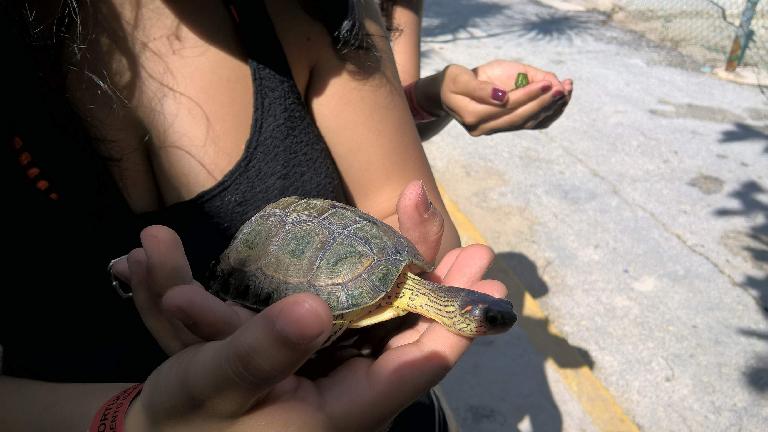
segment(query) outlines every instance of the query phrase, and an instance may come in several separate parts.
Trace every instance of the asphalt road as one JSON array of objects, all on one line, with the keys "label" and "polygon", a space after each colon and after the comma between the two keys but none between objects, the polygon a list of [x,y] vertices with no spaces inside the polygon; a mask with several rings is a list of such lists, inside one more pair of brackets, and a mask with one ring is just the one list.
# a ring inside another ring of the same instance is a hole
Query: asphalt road
[{"label": "asphalt road", "polygon": [[566,12],[528,0],[430,0],[426,2],[423,54],[424,73],[436,72],[449,62],[474,66],[495,58],[515,59],[575,80],[574,98],[563,117],[547,130],[514,132],[472,139],[456,123],[424,145],[446,195],[456,204],[465,240],[488,242],[499,254],[494,275],[514,287],[511,297],[526,311],[514,332],[478,342],[442,385],[464,431],[688,430],[759,431],[768,423],[768,96],[760,88],[719,80],[691,59],[612,23],[606,15],[594,12]]}]

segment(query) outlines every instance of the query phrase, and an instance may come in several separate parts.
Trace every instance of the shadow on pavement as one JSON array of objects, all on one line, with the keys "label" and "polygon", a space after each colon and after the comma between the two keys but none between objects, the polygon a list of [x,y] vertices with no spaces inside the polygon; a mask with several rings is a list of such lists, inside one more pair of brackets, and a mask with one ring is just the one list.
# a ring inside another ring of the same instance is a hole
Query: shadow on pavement
[{"label": "shadow on pavement", "polygon": [[[523,38],[531,38],[538,40],[573,39],[574,35],[592,32],[605,23],[605,18],[597,14],[582,14],[560,12],[545,6],[537,7],[533,13],[510,8],[505,5],[487,1],[467,0],[432,0],[425,8],[422,34],[423,38],[439,38],[441,42],[474,39],[480,39],[507,34],[515,34]],[[487,33],[482,29],[490,27],[483,22],[500,18],[504,20],[503,31]],[[525,11],[530,11],[528,4]]]},{"label": "shadow on pavement", "polygon": [[761,140],[766,144],[763,152],[768,154],[768,128],[761,128],[751,125],[743,123],[735,123],[734,128],[723,132],[720,141],[722,143],[732,143],[750,140]]},{"label": "shadow on pavement", "polygon": [[666,108],[655,108],[648,110],[652,114],[662,117],[676,119],[681,118],[692,119],[710,122],[731,123],[733,127],[722,132],[719,142],[725,144],[740,143],[744,141],[755,141],[765,145],[764,152],[768,154],[768,126],[762,126],[746,123],[747,119],[742,115],[719,106],[711,106],[688,103],[678,103],[662,99],[657,102]]},{"label": "shadow on pavement", "polygon": [[715,215],[722,217],[734,217],[738,216],[757,221],[750,228],[742,245],[742,249],[750,259],[750,265],[756,272],[761,274],[757,276],[748,275],[741,283],[744,287],[754,294],[763,309],[763,313],[768,317],[768,202],[761,200],[760,195],[768,196],[768,190],[756,181],[752,180],[743,183],[740,187],[728,195],[737,200],[741,206],[740,208],[722,208],[715,211]]},{"label": "shadow on pavement", "polygon": [[422,28],[422,37],[432,37],[459,33],[468,28],[478,26],[482,20],[505,14],[508,7],[498,3],[470,0],[431,0],[424,6],[424,22]]},{"label": "shadow on pavement", "polygon": [[[549,292],[549,288],[540,276],[536,265],[525,255],[512,252],[498,253],[495,264],[489,271],[487,277],[501,280],[509,289],[508,299],[510,299],[518,312],[524,309],[524,293],[526,289],[533,299],[541,298]],[[519,317],[517,325],[522,327],[537,350],[547,359],[552,359],[560,368],[575,368],[586,366],[592,369],[594,365],[592,358],[588,351],[582,348],[572,345],[561,336],[551,332],[549,327],[550,323],[549,318],[535,318],[524,315]]]},{"label": "shadow on pavement", "polygon": [[[526,287],[532,297],[539,298],[550,292],[547,284],[540,276],[536,265],[523,254],[509,252],[498,254],[493,265],[486,274],[486,278],[499,280],[507,286],[509,291],[507,298],[512,301],[518,314],[518,321],[512,330],[502,335],[479,338],[442,385],[448,396],[452,407],[463,430],[478,432],[495,431],[564,431],[561,410],[553,395],[559,389],[551,387],[552,377],[547,376],[546,363],[553,361],[560,368],[593,367],[593,361],[587,350],[569,344],[562,336],[550,332],[549,319],[523,314]],[[564,388],[560,383],[560,395]]]},{"label": "shadow on pavement", "polygon": [[[741,208],[722,208],[715,211],[716,215],[722,217],[743,217],[755,222],[744,237],[741,248],[750,261],[750,265],[756,272],[752,275],[747,275],[740,283],[750,294],[754,296],[762,310],[763,316],[768,320],[768,198],[768,190],[756,181],[752,180],[741,184],[739,188],[728,194],[739,202]],[[745,378],[751,387],[757,391],[764,393],[768,392],[768,354],[764,354],[745,373]],[[768,333],[763,333],[748,329],[743,329],[739,332],[745,336],[756,338],[768,342]]]}]

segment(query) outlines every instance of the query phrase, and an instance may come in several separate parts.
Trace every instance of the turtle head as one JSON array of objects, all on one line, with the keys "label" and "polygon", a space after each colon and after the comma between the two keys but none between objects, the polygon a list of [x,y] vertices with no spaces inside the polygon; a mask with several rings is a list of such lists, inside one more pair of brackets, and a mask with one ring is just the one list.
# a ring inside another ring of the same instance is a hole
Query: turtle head
[{"label": "turtle head", "polygon": [[459,318],[463,323],[462,327],[468,329],[472,336],[497,334],[506,331],[513,326],[517,319],[512,303],[506,299],[493,297],[483,293],[474,291],[466,290],[461,300],[461,307],[459,310]]}]

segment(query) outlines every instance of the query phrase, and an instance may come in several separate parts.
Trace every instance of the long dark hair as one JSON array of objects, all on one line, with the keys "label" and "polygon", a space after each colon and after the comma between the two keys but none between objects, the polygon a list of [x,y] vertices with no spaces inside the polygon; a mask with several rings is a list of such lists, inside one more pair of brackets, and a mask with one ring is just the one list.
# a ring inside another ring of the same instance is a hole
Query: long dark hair
[{"label": "long dark hair", "polygon": [[366,31],[363,22],[362,0],[333,0],[329,1],[307,0],[301,0],[300,4],[307,14],[322,24],[331,38],[337,55],[345,62],[354,67],[356,74],[363,77],[378,69],[380,62],[380,54],[372,35]]},{"label": "long dark hair", "polygon": [[[66,100],[68,76],[74,72],[82,74],[90,86],[95,84],[96,91],[111,95],[115,106],[124,105],[132,98],[136,83],[133,78],[120,82],[119,89],[112,85],[112,78],[101,66],[89,71],[82,57],[89,54],[85,47],[98,48],[99,43],[94,43],[94,26],[101,26],[98,31],[106,33],[112,49],[117,51],[126,63],[125,68],[129,77],[138,77],[139,66],[131,50],[126,34],[119,25],[112,26],[103,23],[120,23],[119,14],[110,2],[86,0],[60,0],[57,8],[35,10],[27,0],[0,0],[0,11],[3,15],[4,29],[14,33],[13,43],[22,45],[14,47],[32,60],[25,63],[31,69],[24,73],[41,77],[50,88],[48,92],[58,94]],[[367,67],[379,63],[375,44],[362,23],[362,0],[300,0],[300,4],[306,13],[322,24],[331,38],[336,52],[340,58],[355,66],[360,71],[365,71]]]},{"label": "long dark hair", "polygon": [[370,51],[376,49],[369,36],[365,31],[362,22],[361,0],[338,0],[330,1],[302,0],[301,5],[305,12],[323,25],[332,39],[336,52],[342,56],[352,51]]},{"label": "long dark hair", "polygon": [[[63,189],[84,191],[94,188],[93,177],[73,167],[83,166],[83,155],[94,161],[93,165],[104,166],[103,162],[122,158],[110,145],[109,137],[97,136],[88,112],[82,112],[75,107],[67,92],[80,90],[68,88],[73,73],[79,74],[76,80],[93,91],[110,95],[114,108],[126,106],[133,95],[139,68],[123,28],[105,23],[120,23],[119,15],[111,2],[98,0],[58,0],[49,11],[40,6],[37,11],[29,0],[0,0],[0,44],[6,44],[4,52],[11,60],[1,73],[0,88],[3,103],[14,108],[11,114],[0,120],[0,132],[10,139],[14,135],[23,135],[25,150],[30,149],[35,159]],[[331,38],[338,55],[361,71],[376,63],[378,56],[374,44],[362,25],[362,0],[300,0],[306,12],[323,25]],[[113,86],[110,74],[95,62],[90,70],[87,56],[92,54],[90,47],[98,50],[101,42],[94,39],[104,32],[112,48],[126,63],[120,65],[130,78]],[[100,26],[97,33],[92,26]]]}]

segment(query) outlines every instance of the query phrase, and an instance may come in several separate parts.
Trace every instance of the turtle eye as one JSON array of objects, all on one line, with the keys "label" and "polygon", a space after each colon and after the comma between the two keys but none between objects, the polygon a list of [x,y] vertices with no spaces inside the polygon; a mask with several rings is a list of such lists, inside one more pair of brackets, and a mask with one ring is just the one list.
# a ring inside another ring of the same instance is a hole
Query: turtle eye
[{"label": "turtle eye", "polygon": [[468,305],[463,309],[462,308],[462,313],[466,314],[471,318],[475,320],[479,320],[484,319],[485,311],[487,305],[480,303],[482,304],[478,304]]}]

